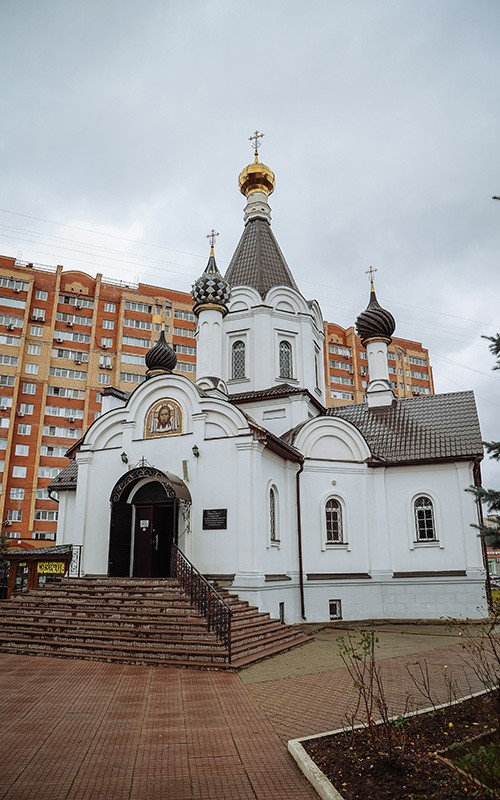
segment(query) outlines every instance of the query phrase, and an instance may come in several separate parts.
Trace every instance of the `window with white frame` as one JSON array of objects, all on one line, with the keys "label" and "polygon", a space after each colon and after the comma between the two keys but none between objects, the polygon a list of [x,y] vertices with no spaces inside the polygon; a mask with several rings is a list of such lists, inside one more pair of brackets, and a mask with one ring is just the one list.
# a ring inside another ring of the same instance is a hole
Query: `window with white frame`
[{"label": "window with white frame", "polygon": [[35,299],[45,301],[47,301],[48,297],[48,292],[44,290],[37,289],[35,292]]},{"label": "window with white frame", "polygon": [[279,344],[279,377],[284,378],[293,378],[293,373],[292,345],[289,341],[283,340]]},{"label": "window with white frame", "polygon": [[342,507],[340,501],[335,498],[331,498],[326,502],[325,509],[326,533],[326,544],[343,544],[344,542],[343,520]]},{"label": "window with white frame", "polygon": [[10,509],[7,513],[7,519],[12,522],[14,521],[17,522],[21,522],[22,520],[22,510],[14,509]]},{"label": "window with white frame", "polygon": [[433,503],[430,497],[422,495],[415,499],[413,504],[414,510],[416,542],[437,541]]},{"label": "window with white frame", "polygon": [[38,374],[39,365],[32,363],[26,363],[25,366],[25,372],[28,374],[34,374],[34,375]]},{"label": "window with white frame", "polygon": [[34,517],[35,521],[57,521],[58,517],[58,511],[56,510],[39,509],[35,509]]},{"label": "window with white frame", "polygon": [[231,376],[233,379],[244,378],[246,369],[245,366],[245,342],[242,340],[238,340],[233,343],[231,351]]},{"label": "window with white frame", "polygon": [[36,384],[32,383],[26,383],[25,381],[22,385],[22,393],[24,394],[28,394],[32,395],[36,394]]},{"label": "window with white frame", "polygon": [[17,429],[18,434],[20,435],[27,436],[31,435],[31,425],[27,424],[18,424]]},{"label": "window with white frame", "polygon": [[114,329],[115,325],[114,321],[112,320],[107,319],[103,319],[102,324],[103,329],[112,330]]},{"label": "window with white frame", "polygon": [[116,307],[115,303],[109,302],[105,302],[104,305],[104,310],[105,312],[114,313],[116,312]]},{"label": "window with white frame", "polygon": [[17,478],[26,478],[27,470],[27,468],[23,466],[14,466],[12,469],[12,477]]},{"label": "window with white frame", "polygon": [[10,499],[12,499],[23,500],[25,496],[25,489],[23,488],[18,487],[14,487],[10,489]]},{"label": "window with white frame", "polygon": [[278,525],[278,494],[275,486],[271,486],[269,490],[269,526],[270,540],[271,544],[279,543],[280,539]]},{"label": "window with white frame", "polygon": [[41,351],[41,345],[37,344],[35,344],[29,343],[27,349],[27,353],[30,355],[36,355],[36,356],[40,355]]},{"label": "window with white frame", "polygon": [[15,455],[18,456],[28,456],[29,454],[29,445],[20,444],[16,444],[15,447]]}]

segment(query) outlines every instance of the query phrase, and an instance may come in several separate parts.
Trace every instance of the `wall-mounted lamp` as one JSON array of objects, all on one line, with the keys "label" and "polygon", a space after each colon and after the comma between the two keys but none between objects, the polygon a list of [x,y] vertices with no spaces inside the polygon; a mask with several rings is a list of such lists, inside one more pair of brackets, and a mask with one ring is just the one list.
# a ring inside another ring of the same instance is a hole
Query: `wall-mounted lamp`
[{"label": "wall-mounted lamp", "polygon": [[195,458],[198,458],[200,454],[200,452],[198,446],[195,444],[192,448],[192,452]]},{"label": "wall-mounted lamp", "polygon": [[124,464],[127,464],[128,462],[128,457],[125,451],[124,450],[121,454],[121,459]]}]

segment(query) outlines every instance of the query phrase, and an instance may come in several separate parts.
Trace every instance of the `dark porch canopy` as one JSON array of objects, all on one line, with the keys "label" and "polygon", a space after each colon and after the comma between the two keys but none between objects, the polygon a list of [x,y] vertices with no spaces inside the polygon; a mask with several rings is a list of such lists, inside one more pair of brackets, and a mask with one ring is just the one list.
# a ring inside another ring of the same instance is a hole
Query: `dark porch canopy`
[{"label": "dark porch canopy", "polygon": [[167,496],[171,499],[176,499],[191,503],[192,501],[189,490],[183,480],[174,474],[161,471],[153,467],[147,466],[140,466],[130,470],[121,477],[113,488],[110,498],[111,502],[126,502],[129,495],[134,486],[141,480],[145,478],[149,478],[161,484],[163,487]]}]

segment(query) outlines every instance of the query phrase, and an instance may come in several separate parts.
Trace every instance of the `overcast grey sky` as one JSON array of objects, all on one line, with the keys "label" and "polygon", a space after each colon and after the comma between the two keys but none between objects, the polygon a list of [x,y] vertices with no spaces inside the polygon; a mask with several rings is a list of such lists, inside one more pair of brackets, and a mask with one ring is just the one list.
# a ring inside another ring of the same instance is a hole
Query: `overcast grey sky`
[{"label": "overcast grey sky", "polygon": [[[214,226],[220,232],[216,252],[219,268],[224,272],[241,233],[244,201],[237,188],[237,174],[253,157],[248,137],[257,127],[265,133],[259,157],[276,172],[277,186],[271,201],[275,233],[303,294],[319,300],[326,318],[347,327],[368,303],[366,268],[375,265],[378,300],[397,317],[397,335],[417,340],[430,349],[437,391],[475,390],[485,439],[500,439],[500,374],[491,372],[493,360],[481,335],[500,331],[500,204],[490,197],[500,193],[498,146],[500,139],[500,2],[494,0],[268,0],[257,4],[238,0],[85,0],[1,0],[0,104],[0,253],[31,261],[167,286],[188,291],[209,257],[205,234]],[[500,484],[499,466],[484,463],[485,484]]]}]

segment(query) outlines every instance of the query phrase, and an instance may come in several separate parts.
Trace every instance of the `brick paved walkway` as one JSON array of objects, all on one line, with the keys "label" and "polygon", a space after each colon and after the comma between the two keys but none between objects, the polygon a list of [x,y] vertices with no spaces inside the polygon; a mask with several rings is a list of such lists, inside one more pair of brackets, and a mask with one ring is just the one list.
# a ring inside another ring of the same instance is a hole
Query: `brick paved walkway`
[{"label": "brick paved walkway", "polygon": [[[307,800],[318,797],[299,772],[283,744],[287,739],[338,727],[355,700],[350,679],[339,658],[335,640],[339,631],[318,630],[316,642],[256,665],[238,674],[141,667],[49,658],[0,655],[0,800],[193,800],[198,797],[207,800]],[[437,701],[446,699],[447,689],[442,675],[452,673],[461,691],[480,688],[464,670],[459,639],[442,628],[389,626],[378,631],[389,701],[396,711],[401,711],[413,686],[405,666],[418,660],[428,664]],[[414,704],[430,705],[420,696]]]},{"label": "brick paved walkway", "polygon": [[50,658],[0,655],[0,798],[7,800],[160,800],[244,800],[248,799],[305,800],[316,796],[236,674],[129,666]]}]

